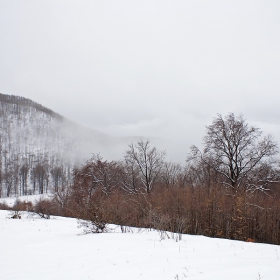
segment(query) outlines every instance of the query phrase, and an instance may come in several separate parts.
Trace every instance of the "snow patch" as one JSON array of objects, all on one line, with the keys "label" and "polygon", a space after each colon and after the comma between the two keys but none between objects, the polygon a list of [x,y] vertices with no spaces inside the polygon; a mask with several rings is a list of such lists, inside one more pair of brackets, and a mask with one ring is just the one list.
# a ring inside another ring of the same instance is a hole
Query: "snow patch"
[{"label": "snow patch", "polygon": [[82,229],[78,228],[76,219],[60,217],[53,217],[49,220],[35,218],[25,212],[21,220],[6,219],[10,211],[1,210],[0,216],[1,252],[0,258],[1,268],[1,280],[66,279],[96,279],[109,280],[115,279],[130,280],[147,279],[156,280],[188,279],[203,280],[209,279],[222,280],[234,280],[238,279],[251,280],[261,279],[278,280],[280,273],[280,247],[275,245],[249,243],[222,239],[210,238],[200,236],[182,235],[182,240],[177,242],[167,238],[162,241],[161,234],[154,230],[127,228],[127,233],[120,233],[120,226],[110,225],[111,233],[82,235]]}]

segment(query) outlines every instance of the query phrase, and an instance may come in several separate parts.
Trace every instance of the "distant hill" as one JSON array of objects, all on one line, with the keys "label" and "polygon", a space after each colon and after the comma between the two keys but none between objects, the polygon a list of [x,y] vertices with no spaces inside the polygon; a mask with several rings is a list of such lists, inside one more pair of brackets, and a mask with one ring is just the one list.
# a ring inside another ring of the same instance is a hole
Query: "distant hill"
[{"label": "distant hill", "polygon": [[84,127],[73,122],[45,107],[29,99],[23,97],[0,94],[0,197],[31,194],[43,193],[67,187],[71,182],[71,173],[74,166],[90,158],[93,153],[99,153],[106,158],[110,159],[118,157],[123,151],[128,143],[132,141],[132,138],[124,138],[112,137],[97,131]]},{"label": "distant hill", "polygon": [[38,110],[39,111],[46,113],[46,114],[59,120],[59,119],[62,120],[63,118],[62,116],[43,106],[29,99],[23,97],[11,95],[7,95],[0,93],[0,102],[6,104],[13,104],[15,108],[18,108],[18,106],[23,106],[32,107]]}]

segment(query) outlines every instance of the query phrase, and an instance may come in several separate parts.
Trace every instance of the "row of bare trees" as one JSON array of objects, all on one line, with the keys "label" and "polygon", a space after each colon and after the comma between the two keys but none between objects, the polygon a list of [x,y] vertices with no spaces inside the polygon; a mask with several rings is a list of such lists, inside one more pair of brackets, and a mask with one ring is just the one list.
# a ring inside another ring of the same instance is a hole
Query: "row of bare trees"
[{"label": "row of bare trees", "polygon": [[208,236],[280,244],[280,177],[278,160],[274,157],[279,153],[277,145],[271,136],[263,136],[259,129],[249,126],[242,116],[235,117],[232,113],[225,117],[218,116],[210,126],[206,127],[206,135],[204,139],[204,148],[201,152],[197,147],[192,147],[185,166],[165,162],[165,153],[151,146],[149,141],[143,140],[129,146],[122,161],[107,161],[96,155],[80,168],[75,170],[73,174],[73,185],[64,193],[57,193],[55,204],[61,215],[72,216],[90,221],[95,232],[101,232],[105,229],[107,223],[115,223],[124,226],[152,227],[161,230],[193,234],[202,234]]},{"label": "row of bare trees", "polygon": [[[245,188],[248,195],[252,195],[255,192],[269,192],[271,186],[275,183],[279,183],[279,160],[275,157],[278,153],[278,148],[277,144],[270,135],[262,137],[262,132],[257,128],[248,125],[242,116],[236,117],[231,113],[224,119],[219,115],[214,120],[212,125],[206,127],[206,135],[204,138],[204,147],[202,151],[195,146],[192,146],[184,167],[174,163],[165,161],[165,152],[157,150],[155,147],[151,147],[149,140],[140,140],[135,144],[131,144],[126,152],[122,161],[104,161],[99,155],[95,155],[80,169],[75,171],[76,184],[78,183],[77,178],[90,181],[93,191],[95,187],[101,185],[104,192],[108,194],[117,186],[129,193],[151,193],[154,188],[158,185],[162,186],[179,185],[182,187],[191,185],[192,187],[208,185],[212,182],[221,184],[232,196]],[[85,186],[85,182],[80,183]]]},{"label": "row of bare trees", "polygon": [[[280,183],[274,183],[268,186],[266,192],[257,190],[253,193],[247,191],[246,185],[240,187],[239,191],[234,193],[221,182],[222,176],[204,163],[198,166],[190,166],[186,169],[177,170],[177,174],[173,183],[167,184],[161,174],[165,175],[166,169],[162,170],[154,182],[152,191],[148,194],[141,186],[140,174],[126,173],[126,167],[119,163],[102,161],[92,161],[82,168],[75,171],[74,183],[67,193],[57,193],[55,200],[55,214],[70,216],[90,221],[94,224],[98,232],[102,231],[107,223],[114,223],[123,226],[131,226],[153,228],[160,230],[227,238],[242,240],[280,244]],[[131,182],[134,175],[136,191],[132,192],[127,182]]]},{"label": "row of bare trees", "polygon": [[32,161],[20,160],[21,159],[5,160],[2,164],[2,169],[0,169],[0,197],[5,197],[38,194],[58,192],[58,188],[65,188],[71,185],[72,181],[72,166],[59,161],[53,162],[49,161],[49,159],[43,159],[38,155],[32,155]]}]

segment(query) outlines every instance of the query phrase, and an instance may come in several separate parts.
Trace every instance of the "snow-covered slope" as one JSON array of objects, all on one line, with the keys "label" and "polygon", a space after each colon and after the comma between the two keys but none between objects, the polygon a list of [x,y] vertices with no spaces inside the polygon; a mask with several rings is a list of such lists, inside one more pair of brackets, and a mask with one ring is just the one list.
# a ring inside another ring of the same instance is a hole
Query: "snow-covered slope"
[{"label": "snow-covered slope", "polygon": [[60,187],[64,187],[71,184],[71,172],[74,165],[83,162],[91,157],[93,153],[99,153],[106,158],[112,159],[118,155],[122,155],[124,147],[129,143],[129,139],[113,137],[106,135],[102,133],[79,125],[65,118],[45,107],[28,99],[21,97],[0,94],[0,197],[32,194],[49,192]]},{"label": "snow-covered slope", "polygon": [[0,275],[0,280],[41,280],[45,279],[60,280],[82,279],[109,280],[135,280],[140,279],[153,280],[157,279],[164,280],[181,279],[210,280],[244,280],[278,280],[280,273],[280,247],[274,245],[258,244],[188,235],[183,235],[182,240],[177,242],[172,239],[168,239],[167,235],[143,229],[131,229],[126,233],[121,233],[119,227],[111,225],[111,233],[83,235],[75,219],[58,217],[54,217],[49,220],[42,219],[25,214],[21,220],[15,220],[7,218],[10,212],[1,210],[0,215],[0,234],[1,238]]},{"label": "snow-covered slope", "polygon": [[15,204],[15,203],[17,200],[21,202],[30,202],[34,205],[40,201],[41,200],[49,200],[53,198],[53,194],[49,194],[45,193],[47,194],[30,195],[13,197],[0,198],[0,202],[1,204],[5,204],[9,207],[13,207]]}]

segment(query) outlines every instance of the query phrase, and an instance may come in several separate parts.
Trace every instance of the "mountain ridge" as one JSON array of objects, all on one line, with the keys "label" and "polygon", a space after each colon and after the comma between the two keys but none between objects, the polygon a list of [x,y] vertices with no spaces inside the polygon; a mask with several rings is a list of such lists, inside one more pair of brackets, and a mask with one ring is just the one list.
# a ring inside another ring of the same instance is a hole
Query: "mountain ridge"
[{"label": "mountain ridge", "polygon": [[21,96],[9,95],[1,93],[0,94],[0,102],[17,105],[20,105],[32,107],[45,113],[58,119],[64,119],[64,117],[48,108],[32,100]]},{"label": "mountain ridge", "polygon": [[110,160],[120,159],[125,147],[134,139],[130,137],[124,138],[110,136],[101,132],[80,125],[43,106],[29,99],[19,96],[0,94],[0,196],[14,196],[30,194],[39,194],[57,190],[69,186],[72,182],[71,172],[76,166],[90,158],[94,154],[99,154],[103,157]]}]

